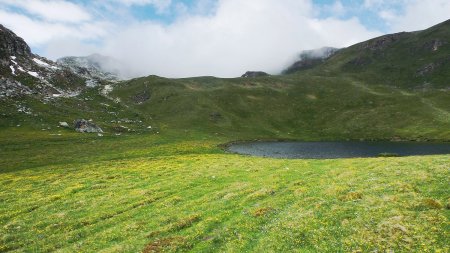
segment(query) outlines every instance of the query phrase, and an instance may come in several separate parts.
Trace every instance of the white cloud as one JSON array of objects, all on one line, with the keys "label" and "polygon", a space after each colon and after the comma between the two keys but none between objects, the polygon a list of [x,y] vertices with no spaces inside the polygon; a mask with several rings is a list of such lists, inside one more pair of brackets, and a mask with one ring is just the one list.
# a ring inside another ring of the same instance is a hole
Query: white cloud
[{"label": "white cloud", "polygon": [[450,7],[450,1],[446,0],[429,0],[425,1],[419,0],[405,0],[404,10],[399,12],[392,10],[386,10],[380,11],[380,15],[388,24],[392,32],[420,30],[424,29],[449,19]]},{"label": "white cloud", "polygon": [[75,25],[50,22],[32,19],[29,17],[24,15],[8,12],[0,9],[0,22],[13,31],[18,35],[22,37],[31,45],[37,46],[49,43],[54,40],[71,39],[80,41],[97,39],[106,36],[111,28],[109,23],[101,21],[97,21],[90,23],[84,23]]},{"label": "white cloud", "polygon": [[[164,24],[160,22],[129,20],[124,24],[120,24],[123,20],[98,19],[98,15],[92,15],[99,10],[90,10],[93,20],[76,24],[61,22],[51,22],[47,20],[36,20],[32,17],[0,10],[0,22],[11,28],[33,46],[40,46],[45,57],[55,58],[70,55],[85,55],[96,52],[105,54],[121,60],[133,70],[132,76],[153,74],[170,77],[181,77],[205,75],[212,75],[224,77],[236,77],[248,70],[260,70],[272,73],[280,72],[301,50],[318,48],[324,46],[343,47],[379,35],[379,32],[369,30],[361,24],[357,18],[344,20],[333,16],[323,19],[317,17],[317,7],[309,0],[217,0],[202,0],[190,7],[175,2],[171,6],[180,14],[172,24]],[[109,3],[118,2],[123,5],[161,4],[165,1],[145,0],[110,0]],[[343,11],[341,1],[335,1],[332,10],[338,13]],[[92,43],[93,39],[101,43]]]},{"label": "white cloud", "polygon": [[137,23],[128,27],[115,35],[115,39],[108,43],[105,53],[125,61],[139,74],[154,74],[173,77],[179,77],[205,75],[213,75],[225,77],[232,77],[240,75],[247,70],[259,70],[275,73],[279,72],[300,50],[328,46],[343,47],[380,34],[369,31],[361,25],[357,19],[343,20],[332,18],[322,20],[312,17],[314,5],[309,1],[286,0],[282,1],[260,0],[224,0],[218,2],[218,8],[214,15],[204,16],[186,16],[171,25],[166,26],[150,22]]},{"label": "white cloud", "polygon": [[30,14],[35,15],[40,18],[47,21],[60,21],[64,22],[77,23],[90,20],[91,18],[90,14],[80,6],[70,2],[61,0],[19,0],[21,1],[13,0],[0,0],[0,4],[18,7],[24,10]]}]

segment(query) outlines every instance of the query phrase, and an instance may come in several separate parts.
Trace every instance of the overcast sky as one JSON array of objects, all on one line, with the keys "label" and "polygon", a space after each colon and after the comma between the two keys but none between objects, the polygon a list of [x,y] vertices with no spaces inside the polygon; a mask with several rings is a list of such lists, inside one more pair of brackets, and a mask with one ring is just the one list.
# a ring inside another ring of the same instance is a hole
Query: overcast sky
[{"label": "overcast sky", "polygon": [[326,46],[343,47],[386,33],[424,29],[450,18],[450,0],[231,0],[82,0],[78,1],[66,0],[0,0],[0,22],[25,39],[36,53],[53,60],[63,56],[83,56],[95,53],[99,53],[117,58],[133,70],[132,77],[153,74],[169,77],[180,77],[210,75],[225,77],[239,76],[247,70],[259,70],[276,74],[293,61],[300,51]]}]

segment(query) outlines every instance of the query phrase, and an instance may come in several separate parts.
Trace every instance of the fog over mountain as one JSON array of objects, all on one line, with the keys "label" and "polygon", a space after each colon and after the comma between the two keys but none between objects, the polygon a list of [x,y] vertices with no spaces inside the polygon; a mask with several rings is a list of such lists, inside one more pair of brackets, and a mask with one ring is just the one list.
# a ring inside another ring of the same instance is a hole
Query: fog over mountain
[{"label": "fog over mountain", "polygon": [[[324,47],[332,47],[341,48],[389,32],[419,30],[446,19],[450,10],[450,2],[443,0],[430,0],[424,8],[422,1],[415,0],[396,2],[365,0],[351,5],[337,1],[324,2],[309,0],[247,0],[209,0],[193,1],[191,5],[181,1],[125,1],[121,0],[80,2],[31,0],[22,1],[0,0],[0,21],[26,40],[37,53],[53,60],[66,56],[85,56],[97,53],[115,58],[127,67],[121,70],[126,77],[134,77],[152,74],[170,77],[181,77],[211,75],[222,77],[239,77],[245,70],[258,70],[273,74],[280,73],[283,69],[294,61],[300,52]],[[378,20],[383,26],[371,26],[371,22],[365,16]],[[148,10],[150,16],[141,17],[144,10]],[[67,18],[59,13],[74,13]],[[418,19],[411,18],[419,15],[424,18]]]}]

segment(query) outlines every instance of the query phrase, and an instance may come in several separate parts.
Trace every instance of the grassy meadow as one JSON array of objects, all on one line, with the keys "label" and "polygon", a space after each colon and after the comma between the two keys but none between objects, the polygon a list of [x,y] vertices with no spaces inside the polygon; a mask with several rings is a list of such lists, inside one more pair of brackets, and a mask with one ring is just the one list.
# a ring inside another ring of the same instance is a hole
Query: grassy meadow
[{"label": "grassy meadow", "polygon": [[261,158],[229,154],[217,146],[230,140],[221,136],[190,133],[185,135],[157,134],[106,135],[76,134],[67,130],[60,136],[51,136],[46,132],[21,129],[6,129],[0,132],[0,252],[7,252],[213,252],[448,252],[450,205],[450,159],[450,155],[383,158],[321,160],[292,160]]}]

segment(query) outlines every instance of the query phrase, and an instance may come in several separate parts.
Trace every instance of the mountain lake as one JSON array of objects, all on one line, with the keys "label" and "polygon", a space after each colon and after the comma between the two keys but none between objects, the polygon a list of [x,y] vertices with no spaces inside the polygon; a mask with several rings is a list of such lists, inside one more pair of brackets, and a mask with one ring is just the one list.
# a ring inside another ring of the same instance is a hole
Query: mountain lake
[{"label": "mountain lake", "polygon": [[407,156],[426,155],[450,154],[450,143],[416,142],[375,142],[363,141],[359,142],[355,141],[314,142],[276,141],[254,141],[252,142],[240,142],[232,143],[227,146],[227,151],[234,153],[255,156],[277,158],[304,159],[328,159],[341,158],[374,157]]}]

